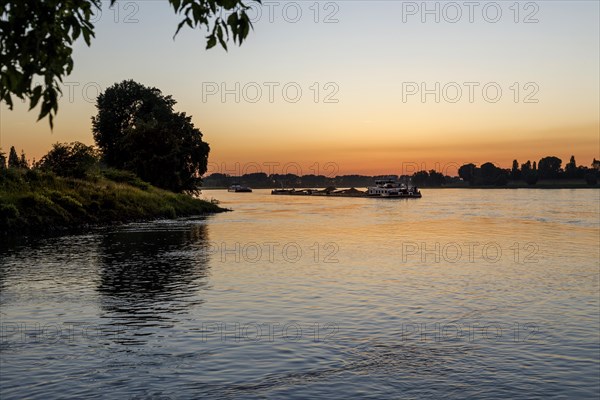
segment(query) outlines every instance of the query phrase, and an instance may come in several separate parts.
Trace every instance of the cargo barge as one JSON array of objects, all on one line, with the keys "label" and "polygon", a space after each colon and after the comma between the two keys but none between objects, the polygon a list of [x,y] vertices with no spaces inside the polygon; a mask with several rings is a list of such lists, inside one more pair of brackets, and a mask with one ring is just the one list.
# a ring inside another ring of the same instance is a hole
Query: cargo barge
[{"label": "cargo barge", "polygon": [[382,198],[388,199],[405,198],[421,198],[422,194],[416,186],[409,186],[390,178],[391,179],[383,179],[375,181],[375,186],[368,187],[366,191],[362,191],[354,188],[339,190],[334,188],[320,189],[276,189],[272,190],[271,195],[278,195],[307,196],[355,197]]}]

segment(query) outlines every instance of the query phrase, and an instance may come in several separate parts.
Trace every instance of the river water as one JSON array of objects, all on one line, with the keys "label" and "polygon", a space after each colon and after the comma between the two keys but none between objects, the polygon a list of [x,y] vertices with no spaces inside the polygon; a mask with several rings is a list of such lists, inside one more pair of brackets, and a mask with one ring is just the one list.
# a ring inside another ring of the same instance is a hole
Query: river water
[{"label": "river water", "polygon": [[600,190],[513,190],[423,189],[423,199],[373,199],[272,196],[266,189],[247,194],[207,190],[203,196],[221,199],[221,205],[236,211],[202,218],[129,224],[76,235],[30,240],[0,245],[0,399],[94,398],[125,399],[256,398],[526,398],[597,398],[600,391],[600,249]]}]

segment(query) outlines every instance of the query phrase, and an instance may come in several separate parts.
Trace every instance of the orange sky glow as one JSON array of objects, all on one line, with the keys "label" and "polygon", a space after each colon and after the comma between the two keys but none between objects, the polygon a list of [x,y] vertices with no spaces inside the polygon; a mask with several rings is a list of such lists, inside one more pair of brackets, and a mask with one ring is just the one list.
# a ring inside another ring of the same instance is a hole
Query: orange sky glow
[{"label": "orange sky glow", "polygon": [[247,172],[342,174],[401,174],[433,169],[455,176],[460,165],[470,162],[481,164],[489,161],[508,169],[515,158],[521,163],[552,155],[563,159],[563,166],[573,154],[578,164],[589,166],[594,158],[600,159],[600,57],[599,6],[597,2],[540,2],[535,24],[516,23],[508,7],[498,24],[480,20],[449,23],[409,18],[398,24],[402,2],[341,2],[334,23],[318,23],[308,16],[295,24],[278,18],[257,20],[248,41],[239,48],[204,50],[203,33],[187,29],[172,40],[178,19],[164,2],[140,2],[133,24],[117,20],[106,10],[96,24],[96,38],[90,48],[77,41],[74,51],[75,70],[66,79],[53,132],[45,120],[36,123],[38,109],[30,112],[17,101],[14,111],[0,104],[0,147],[6,153],[11,146],[25,151],[29,159],[39,160],[56,142],[79,141],[93,145],[90,119],[95,113],[94,97],[109,86],[128,78],[158,88],[177,99],[176,111],[186,111],[211,147],[208,171],[235,174]]}]

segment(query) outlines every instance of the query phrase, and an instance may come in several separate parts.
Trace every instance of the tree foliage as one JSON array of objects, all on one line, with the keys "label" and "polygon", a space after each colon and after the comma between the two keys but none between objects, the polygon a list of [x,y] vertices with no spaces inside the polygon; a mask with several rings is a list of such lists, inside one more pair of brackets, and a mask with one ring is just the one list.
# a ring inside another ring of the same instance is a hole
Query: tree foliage
[{"label": "tree foliage", "polygon": [[5,152],[4,154],[0,148],[0,170],[2,170],[6,169],[6,159]]},{"label": "tree foliage", "polygon": [[576,164],[575,157],[572,155],[569,162],[565,166],[565,173],[569,178],[573,178],[577,177],[578,173],[578,169]]},{"label": "tree foliage", "polygon": [[507,175],[508,177],[509,172],[498,167],[490,162],[488,162],[481,165],[478,178],[479,178],[479,184],[488,185],[505,186],[508,182]]},{"label": "tree foliage", "polygon": [[552,156],[541,158],[537,166],[540,179],[552,179],[558,178],[561,170],[562,161],[559,157]]},{"label": "tree foliage", "polygon": [[513,160],[511,171],[511,179],[516,180],[518,180],[521,176],[521,172],[519,168],[519,164],[517,160],[515,160],[517,159]]},{"label": "tree foliage", "polygon": [[201,182],[200,176],[206,172],[210,146],[202,140],[202,133],[194,127],[190,116],[173,110],[176,101],[156,88],[147,87],[130,80],[113,85],[98,97],[96,106],[99,114],[92,118],[93,132],[98,147],[102,150],[106,164],[114,168],[123,169],[136,173],[140,178],[157,186],[177,192],[197,190]]},{"label": "tree foliage", "polygon": [[460,167],[458,171],[459,177],[465,181],[466,182],[472,183],[475,176],[475,171],[476,167],[474,164],[470,163],[464,165]]},{"label": "tree foliage", "polygon": [[58,143],[54,144],[52,149],[40,160],[38,166],[42,169],[51,171],[60,176],[68,177],[81,178],[87,177],[92,170],[96,167],[99,160],[99,156],[97,150],[92,147],[79,142],[71,143]]},{"label": "tree foliage", "polygon": [[[487,162],[478,167],[471,163],[461,166],[458,171],[460,178],[472,185],[480,185],[489,186],[494,185],[499,186],[503,186],[508,183],[508,179],[511,174],[511,170],[505,170],[498,167],[491,162]],[[514,162],[513,167],[514,169]]]},{"label": "tree foliage", "polygon": [[19,168],[20,166],[20,161],[15,148],[14,146],[11,146],[9,153],[8,162],[8,167],[11,168]]},{"label": "tree foliage", "polygon": [[570,157],[570,161],[565,166],[563,170],[561,167],[562,162],[560,158],[552,156],[548,156],[541,159],[539,163],[528,161],[520,166],[517,160],[513,160],[512,169],[502,169],[489,162],[477,167],[473,164],[466,164],[460,167],[458,171],[460,178],[472,185],[490,185],[503,186],[508,184],[508,180],[519,181],[523,181],[530,185],[534,185],[540,180],[546,179],[569,180],[584,180],[591,185],[596,185],[597,180],[600,179],[600,161],[594,159],[592,163],[592,168],[581,166],[577,166],[574,155]]},{"label": "tree foliage", "polygon": [[527,162],[521,165],[521,174],[523,177],[527,175],[532,169],[532,165],[530,160],[527,161]]},{"label": "tree foliage", "polygon": [[[102,0],[0,0],[0,99],[13,109],[13,95],[20,99],[28,99],[30,111],[41,103],[38,120],[48,116],[51,128],[58,109],[58,99],[61,95],[60,82],[73,71],[74,64],[72,56],[74,42],[82,37],[89,47],[94,36],[94,26],[92,22],[96,11],[101,9]],[[251,2],[260,3],[260,0],[168,0],[176,13],[183,17],[176,29],[175,36],[184,25],[193,28],[207,27],[209,33],[207,37],[207,48],[212,48],[219,42],[222,47],[226,49],[228,39],[241,45],[248,35],[252,25],[246,12]],[[117,0],[110,0],[111,7]]]},{"label": "tree foliage", "polygon": [[7,168],[5,167],[12,168],[18,168],[29,169],[29,163],[26,158],[26,156],[23,150],[21,151],[21,155],[19,156],[14,146],[11,146],[9,153],[8,159],[7,160],[5,154],[0,151],[0,169]]},{"label": "tree foliage", "polygon": [[29,163],[27,159],[24,151],[22,149],[21,154],[19,160],[20,167],[22,168],[29,169]]},{"label": "tree foliage", "polygon": [[435,170],[428,171],[420,171],[413,174],[411,179],[413,184],[417,186],[440,187],[445,183],[445,178],[443,174],[435,171]]}]

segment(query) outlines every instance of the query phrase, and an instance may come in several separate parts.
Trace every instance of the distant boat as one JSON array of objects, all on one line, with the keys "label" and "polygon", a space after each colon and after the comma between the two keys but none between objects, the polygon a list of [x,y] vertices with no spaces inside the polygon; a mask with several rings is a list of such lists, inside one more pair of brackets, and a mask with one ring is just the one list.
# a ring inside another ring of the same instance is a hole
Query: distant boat
[{"label": "distant boat", "polygon": [[394,198],[421,198],[422,196],[420,192],[416,186],[408,186],[400,182],[393,178],[375,180],[375,186],[368,187],[367,196],[371,197]]},{"label": "distant boat", "polygon": [[293,189],[273,189],[271,192],[272,195],[314,195],[314,194],[319,192],[318,190],[314,189],[303,189],[299,190]]},{"label": "distant boat", "polygon": [[250,187],[244,186],[237,184],[233,184],[233,185],[229,187],[228,191],[231,192],[241,193],[246,192],[246,193],[251,192],[252,192],[252,189]]}]

